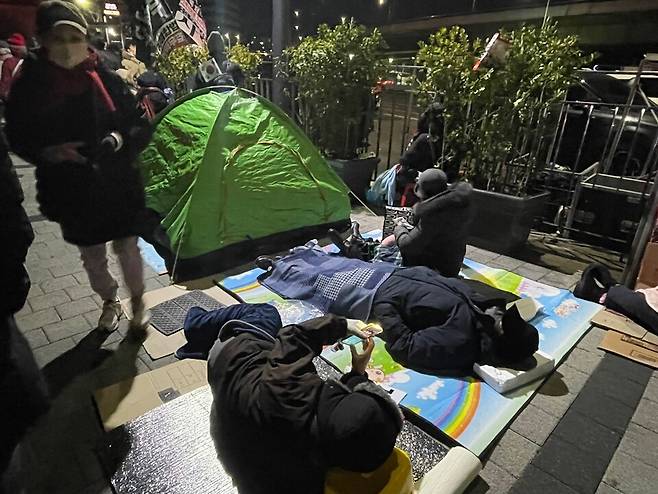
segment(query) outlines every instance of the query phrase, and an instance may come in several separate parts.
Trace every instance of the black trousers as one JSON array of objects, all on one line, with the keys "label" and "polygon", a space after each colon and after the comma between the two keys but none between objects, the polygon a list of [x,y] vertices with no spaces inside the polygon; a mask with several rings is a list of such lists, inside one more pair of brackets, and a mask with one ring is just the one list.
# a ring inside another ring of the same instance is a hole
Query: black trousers
[{"label": "black trousers", "polygon": [[643,294],[634,291],[622,285],[618,285],[613,287],[608,291],[604,305],[608,308],[626,316],[647,330],[658,335],[658,313],[652,307],[648,305]]}]

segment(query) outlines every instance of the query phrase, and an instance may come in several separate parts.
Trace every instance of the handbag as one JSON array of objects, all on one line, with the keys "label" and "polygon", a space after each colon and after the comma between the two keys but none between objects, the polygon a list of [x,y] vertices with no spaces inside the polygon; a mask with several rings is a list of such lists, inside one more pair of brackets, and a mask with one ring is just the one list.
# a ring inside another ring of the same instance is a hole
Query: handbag
[{"label": "handbag", "polygon": [[382,239],[394,233],[395,225],[395,220],[398,218],[402,218],[406,219],[408,223],[413,224],[413,212],[412,208],[407,207],[387,206],[386,205],[385,212],[384,222],[382,227],[383,233]]}]

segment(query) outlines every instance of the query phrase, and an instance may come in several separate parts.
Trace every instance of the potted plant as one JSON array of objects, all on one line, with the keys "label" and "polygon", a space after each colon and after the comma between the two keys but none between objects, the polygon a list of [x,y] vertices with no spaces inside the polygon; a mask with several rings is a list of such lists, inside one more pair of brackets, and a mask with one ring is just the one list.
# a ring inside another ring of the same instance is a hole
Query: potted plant
[{"label": "potted plant", "polygon": [[286,50],[288,76],[298,87],[298,94],[303,121],[307,132],[334,169],[356,195],[363,197],[378,162],[377,158],[362,158],[368,147],[368,136],[372,128],[377,102],[372,89],[388,73],[389,65],[382,53],[386,46],[381,33],[376,29],[370,31],[350,20],[333,28],[322,24],[318,29],[317,35],[304,38],[299,44]]},{"label": "potted plant", "polygon": [[237,43],[228,50],[228,59],[232,62],[237,63],[241,68],[245,76],[245,83],[248,87],[252,85],[257,74],[258,69],[262,62],[262,56],[259,52],[253,51],[246,45]]},{"label": "potted plant", "polygon": [[155,65],[156,69],[171,85],[175,92],[177,97],[182,96],[188,92],[186,83],[190,77],[194,75],[197,69],[200,64],[209,60],[210,56],[206,46],[198,46],[194,44],[189,44],[174,49],[165,56],[161,55],[156,59]]},{"label": "potted plant", "polygon": [[495,63],[476,65],[484,50],[484,44],[480,39],[470,40],[462,27],[444,28],[432,35],[427,43],[421,42],[416,62],[425,68],[424,77],[418,81],[421,94],[426,101],[441,101],[446,109],[442,159],[459,166],[463,177],[474,185],[477,218],[472,227],[471,244],[501,252],[509,252],[523,245],[526,241],[535,218],[543,209],[548,193],[538,192],[533,185],[544,164],[540,158],[542,146],[549,142],[538,138],[550,126],[552,110],[562,99],[576,76],[576,70],[592,60],[581,53],[576,36],[560,36],[556,23],[547,23],[544,27],[526,26],[514,31],[498,33],[507,45],[506,54]]}]

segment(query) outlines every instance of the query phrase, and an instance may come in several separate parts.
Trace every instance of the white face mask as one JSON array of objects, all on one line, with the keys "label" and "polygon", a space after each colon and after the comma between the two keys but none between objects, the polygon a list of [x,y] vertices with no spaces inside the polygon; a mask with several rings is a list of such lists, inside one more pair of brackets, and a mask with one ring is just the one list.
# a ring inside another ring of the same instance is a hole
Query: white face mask
[{"label": "white face mask", "polygon": [[49,48],[48,53],[48,58],[54,63],[59,66],[67,69],[71,69],[77,66],[88,58],[89,54],[88,47],[86,41],[79,43],[69,43],[57,44]]},{"label": "white face mask", "polygon": [[55,28],[43,38],[43,45],[47,53],[48,59],[55,64],[66,69],[71,69],[77,66],[88,58],[89,52],[87,41],[85,36],[75,28],[67,25],[60,25]]}]

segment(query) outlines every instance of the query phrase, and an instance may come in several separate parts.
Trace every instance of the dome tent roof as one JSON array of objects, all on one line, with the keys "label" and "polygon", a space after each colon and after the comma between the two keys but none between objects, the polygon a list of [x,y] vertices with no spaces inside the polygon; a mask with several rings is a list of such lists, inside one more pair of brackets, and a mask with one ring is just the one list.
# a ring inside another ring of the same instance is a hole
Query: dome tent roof
[{"label": "dome tent roof", "polygon": [[276,252],[325,234],[328,228],[346,229],[349,225],[350,207],[347,188],[306,136],[285,113],[269,101],[245,90],[209,88],[191,94],[170,108],[158,118],[152,141],[140,156],[139,165],[144,178],[147,206],[159,215],[165,235],[155,235],[150,240],[165,260],[171,273],[175,262],[174,279],[178,281],[215,273],[254,259],[259,254]]}]

